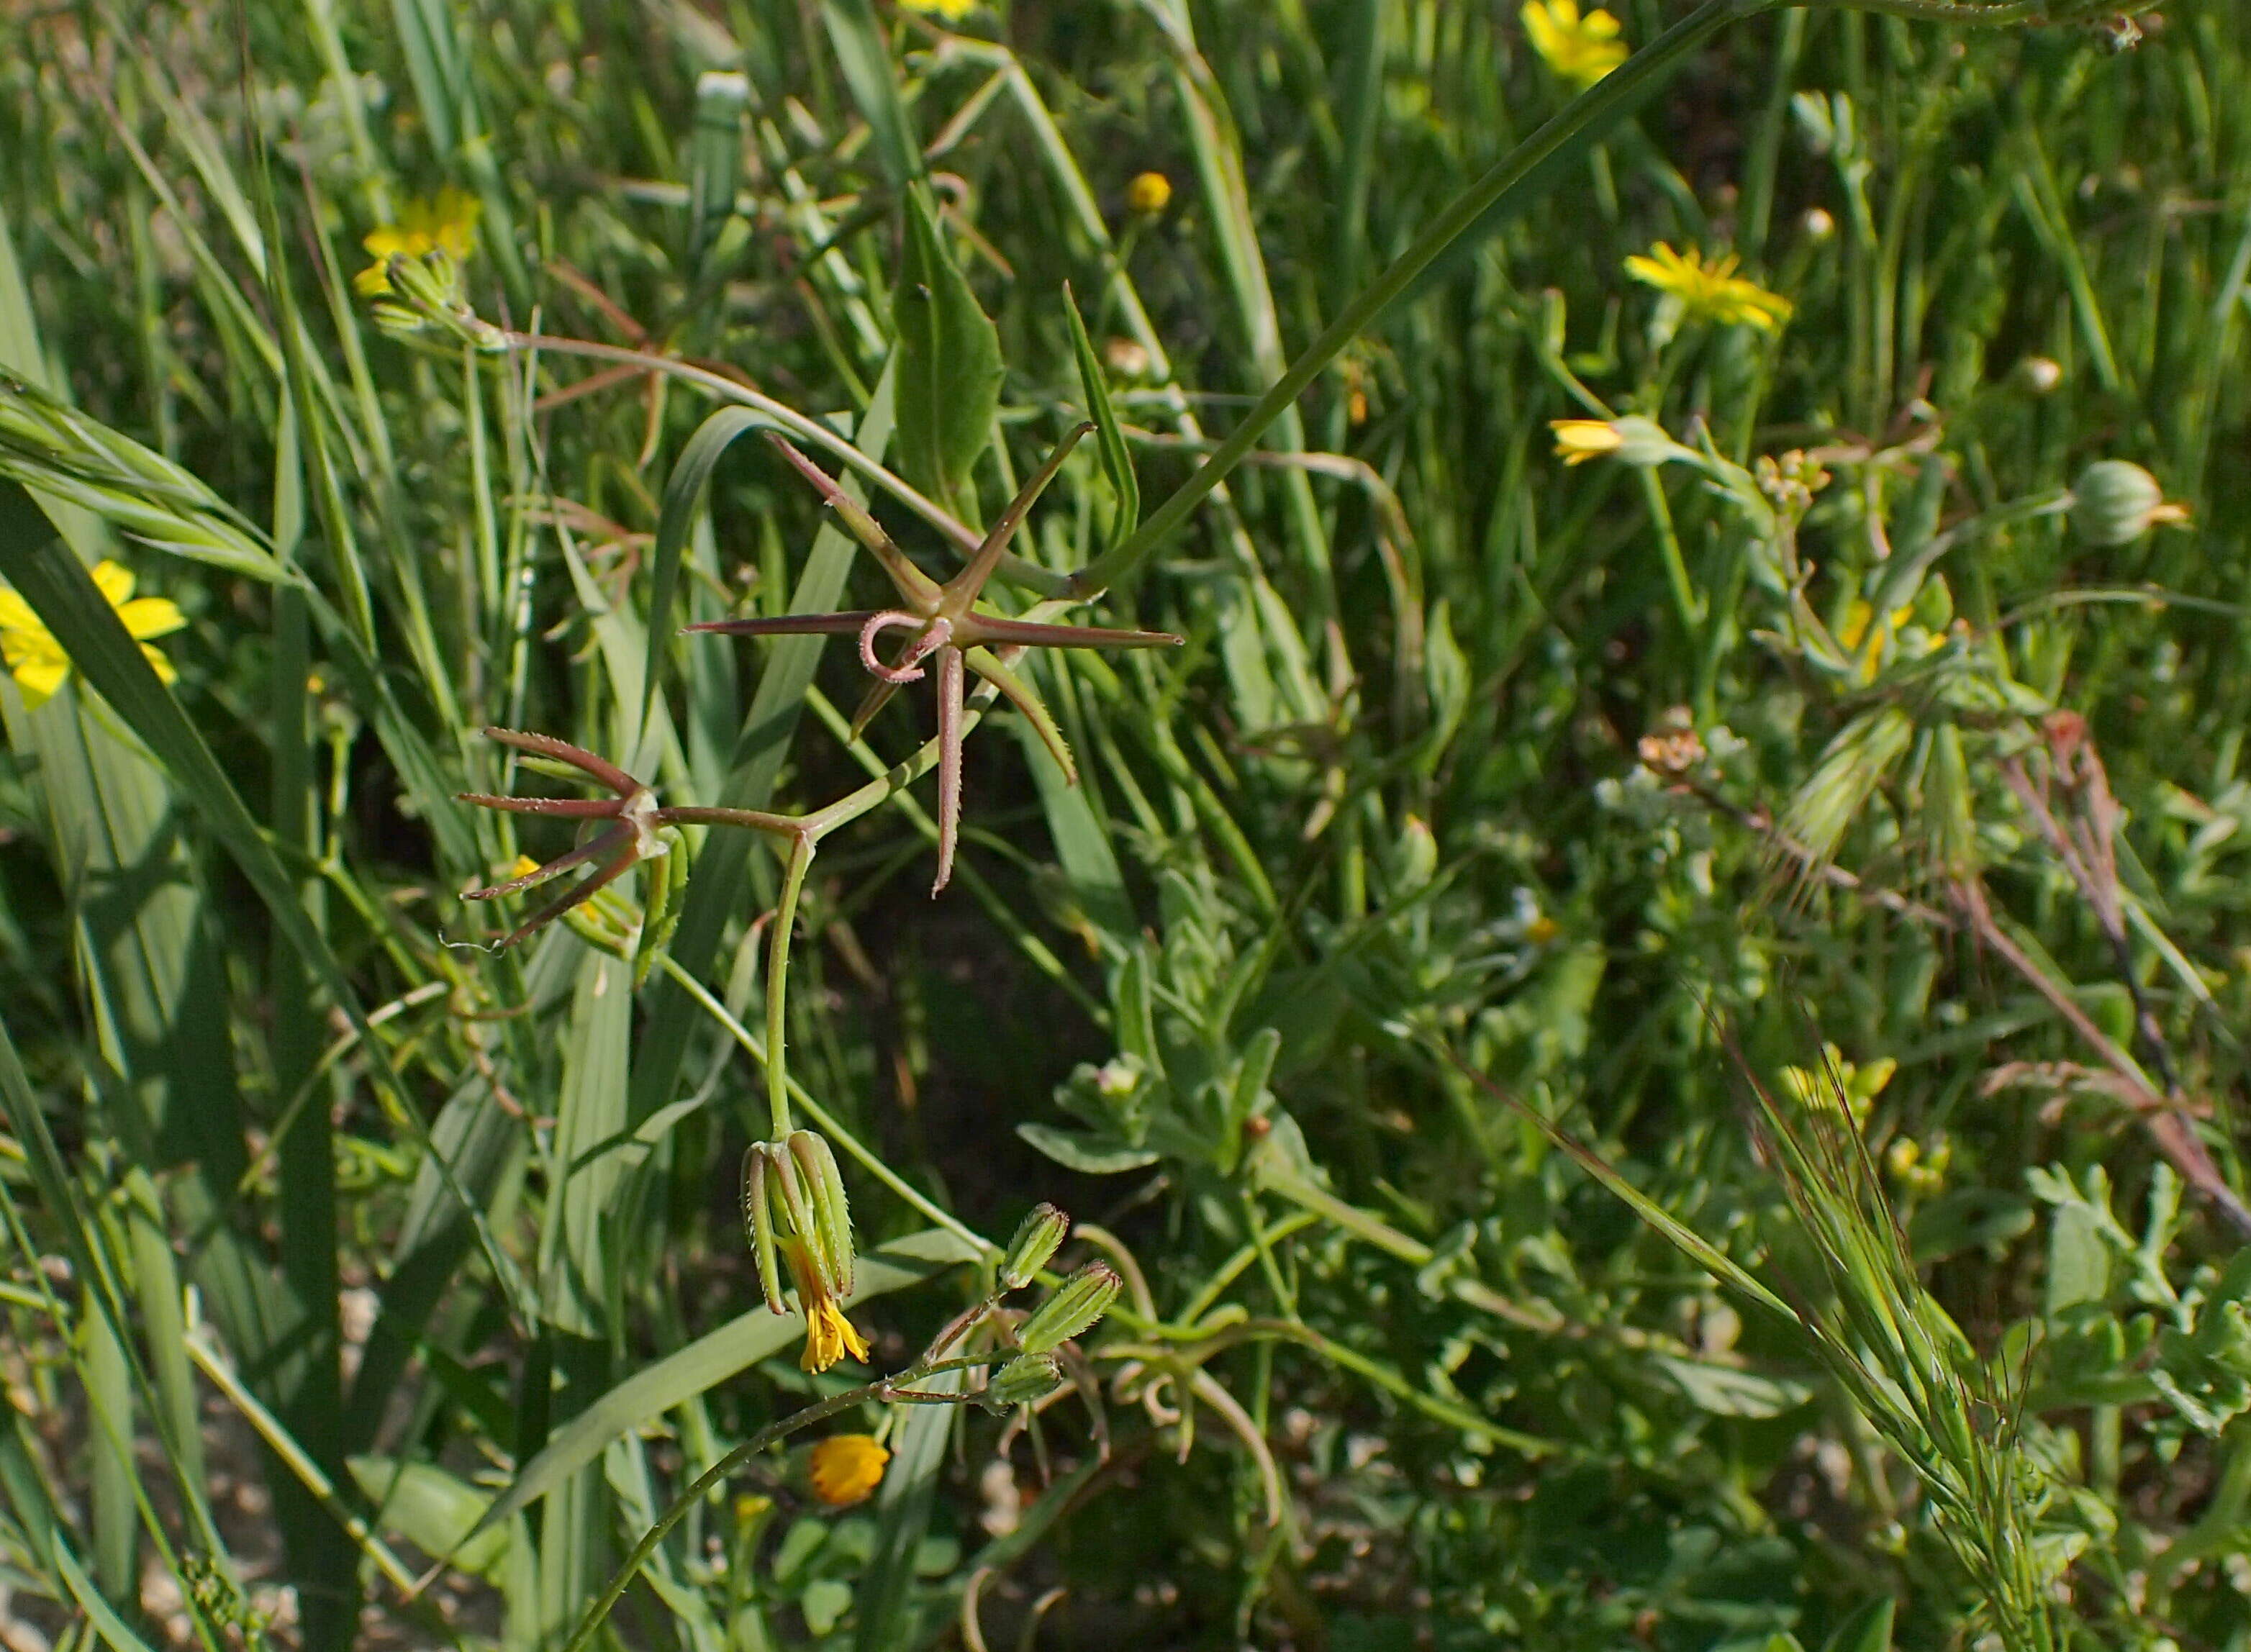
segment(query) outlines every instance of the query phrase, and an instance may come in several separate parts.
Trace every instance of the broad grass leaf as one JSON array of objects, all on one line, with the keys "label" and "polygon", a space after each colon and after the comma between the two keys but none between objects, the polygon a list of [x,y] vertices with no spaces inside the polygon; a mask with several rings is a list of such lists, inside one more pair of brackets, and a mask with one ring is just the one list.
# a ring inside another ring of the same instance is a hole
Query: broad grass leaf
[{"label": "broad grass leaf", "polygon": [[379,1510],[379,1524],[402,1536],[428,1555],[448,1555],[452,1566],[496,1583],[502,1579],[512,1533],[500,1526],[481,1531],[474,1540],[463,1540],[475,1524],[488,1498],[478,1489],[432,1463],[363,1455],[348,1459],[349,1470],[363,1494]]}]

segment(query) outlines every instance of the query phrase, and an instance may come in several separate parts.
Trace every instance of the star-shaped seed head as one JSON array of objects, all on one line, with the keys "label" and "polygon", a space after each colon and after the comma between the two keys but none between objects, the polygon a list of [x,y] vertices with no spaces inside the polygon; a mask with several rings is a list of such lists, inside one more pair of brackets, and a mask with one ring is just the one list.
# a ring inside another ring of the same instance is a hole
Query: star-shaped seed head
[{"label": "star-shaped seed head", "polygon": [[[855,737],[900,686],[925,677],[925,661],[935,656],[937,673],[939,797],[939,864],[932,894],[941,891],[951,879],[959,832],[966,677],[973,671],[1029,720],[1071,784],[1077,784],[1076,767],[1054,720],[1031,686],[1011,667],[1025,647],[1150,647],[1179,646],[1181,638],[1164,632],[1056,625],[1009,617],[977,605],[1023,518],[1091,424],[1074,427],[1005,509],[958,574],[941,584],[918,569],[868,511],[782,437],[768,439],[817,490],[847,530],[876,558],[900,598],[897,607],[703,623],[686,629],[738,635],[831,634],[856,636],[862,666],[876,680],[852,720]],[[911,632],[896,658],[887,665],[876,653],[883,633],[895,629]]]},{"label": "star-shaped seed head", "polygon": [[[597,870],[523,921],[498,944],[508,948],[581,905],[637,864],[666,856],[674,846],[664,828],[686,824],[735,824],[786,836],[799,832],[799,823],[785,817],[744,810],[659,807],[655,790],[620,767],[581,748],[544,735],[489,726],[482,731],[488,738],[524,752],[535,761],[607,789],[613,795],[599,798],[563,798],[462,792],[456,800],[497,811],[611,823],[606,830],[521,876],[465,893],[464,899],[484,900],[523,893],[590,863]],[[652,925],[662,921],[652,911]]]}]

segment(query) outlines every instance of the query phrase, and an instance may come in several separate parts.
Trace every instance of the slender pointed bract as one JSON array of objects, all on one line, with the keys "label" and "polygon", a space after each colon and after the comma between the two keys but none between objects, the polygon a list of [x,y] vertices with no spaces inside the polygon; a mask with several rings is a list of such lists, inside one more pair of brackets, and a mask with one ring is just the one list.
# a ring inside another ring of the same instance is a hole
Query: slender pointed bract
[{"label": "slender pointed bract", "polygon": [[[1178,646],[1183,639],[1169,633],[1054,625],[980,611],[977,605],[1024,518],[1080,440],[1094,425],[1074,426],[1010,501],[960,570],[941,586],[913,565],[871,515],[793,446],[778,437],[770,438],[793,467],[816,487],[844,528],[877,559],[901,599],[897,607],[699,623],[685,629],[732,635],[855,635],[862,666],[876,681],[851,718],[848,736],[855,740],[900,687],[928,675],[923,661],[936,657],[938,701],[938,865],[933,895],[949,883],[959,843],[966,672],[973,670],[1029,722],[1070,784],[1077,785],[1077,770],[1060,730],[1029,681],[1011,668],[1024,647],[1149,647]],[[887,664],[876,653],[883,633],[895,629],[911,633],[894,660]]]},{"label": "slender pointed bract", "polygon": [[664,828],[688,824],[724,824],[786,835],[798,828],[790,818],[744,810],[658,807],[654,790],[606,759],[550,736],[488,727],[487,737],[581,775],[613,793],[602,798],[562,798],[467,792],[456,794],[458,800],[496,811],[580,820],[607,820],[614,823],[593,838],[516,877],[466,893],[467,899],[481,901],[523,893],[588,863],[598,863],[595,873],[532,914],[498,943],[511,947],[541,928],[573,910],[636,865],[670,854],[675,842]]},{"label": "slender pointed bract", "polygon": [[950,880],[956,851],[961,796],[961,750],[963,736],[964,691],[963,660],[960,650],[950,646],[941,650],[938,682],[939,796],[938,830],[938,867],[932,895],[939,894]]}]

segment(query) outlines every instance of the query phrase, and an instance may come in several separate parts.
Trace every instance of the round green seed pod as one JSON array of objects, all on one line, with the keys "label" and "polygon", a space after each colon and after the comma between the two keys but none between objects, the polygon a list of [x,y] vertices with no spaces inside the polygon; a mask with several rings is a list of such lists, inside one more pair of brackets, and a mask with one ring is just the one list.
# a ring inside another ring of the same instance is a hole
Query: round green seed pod
[{"label": "round green seed pod", "polygon": [[2081,539],[2093,547],[2115,547],[2129,544],[2143,537],[2166,514],[2163,492],[2154,477],[2141,467],[2126,460],[2109,460],[2089,464],[2073,489],[2072,523]]}]

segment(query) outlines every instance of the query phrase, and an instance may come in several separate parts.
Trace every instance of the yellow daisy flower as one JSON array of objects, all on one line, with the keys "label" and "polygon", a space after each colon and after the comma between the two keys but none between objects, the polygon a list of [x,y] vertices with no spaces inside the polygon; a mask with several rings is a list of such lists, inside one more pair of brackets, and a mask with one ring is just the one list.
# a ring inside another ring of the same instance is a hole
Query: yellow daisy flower
[{"label": "yellow daisy flower", "polygon": [[466,190],[448,185],[430,200],[414,200],[406,206],[398,223],[380,226],[364,238],[363,246],[377,261],[355,277],[355,288],[364,295],[378,295],[391,291],[386,267],[392,256],[417,258],[440,252],[458,264],[467,259],[474,247],[481,203]]},{"label": "yellow daisy flower", "polygon": [[[18,685],[27,709],[35,709],[53,695],[69,675],[71,662],[65,650],[24,600],[12,590],[0,589],[0,654]],[[134,598],[135,575],[114,561],[104,560],[93,570],[92,577],[133,638],[142,642],[144,653],[160,678],[169,684],[177,677],[172,665],[147,640],[180,630],[187,622],[176,605],[167,598]]]},{"label": "yellow daisy flower", "polygon": [[1660,241],[1647,256],[1628,256],[1624,264],[1629,275],[1678,300],[1688,317],[1728,325],[1748,325],[1767,331],[1777,331],[1794,310],[1789,301],[1734,273],[1741,259],[1732,253],[1706,260],[1694,248],[1683,254]]},{"label": "yellow daisy flower", "polygon": [[1597,9],[1581,16],[1577,0],[1527,0],[1520,14],[1531,45],[1553,72],[1581,91],[1593,86],[1624,62],[1630,52],[1619,37],[1620,22],[1606,10]]},{"label": "yellow daisy flower", "polygon": [[821,1502],[831,1507],[848,1507],[864,1501],[878,1487],[891,1454],[871,1436],[863,1433],[831,1435],[814,1445],[810,1455],[809,1475],[813,1492]]}]

